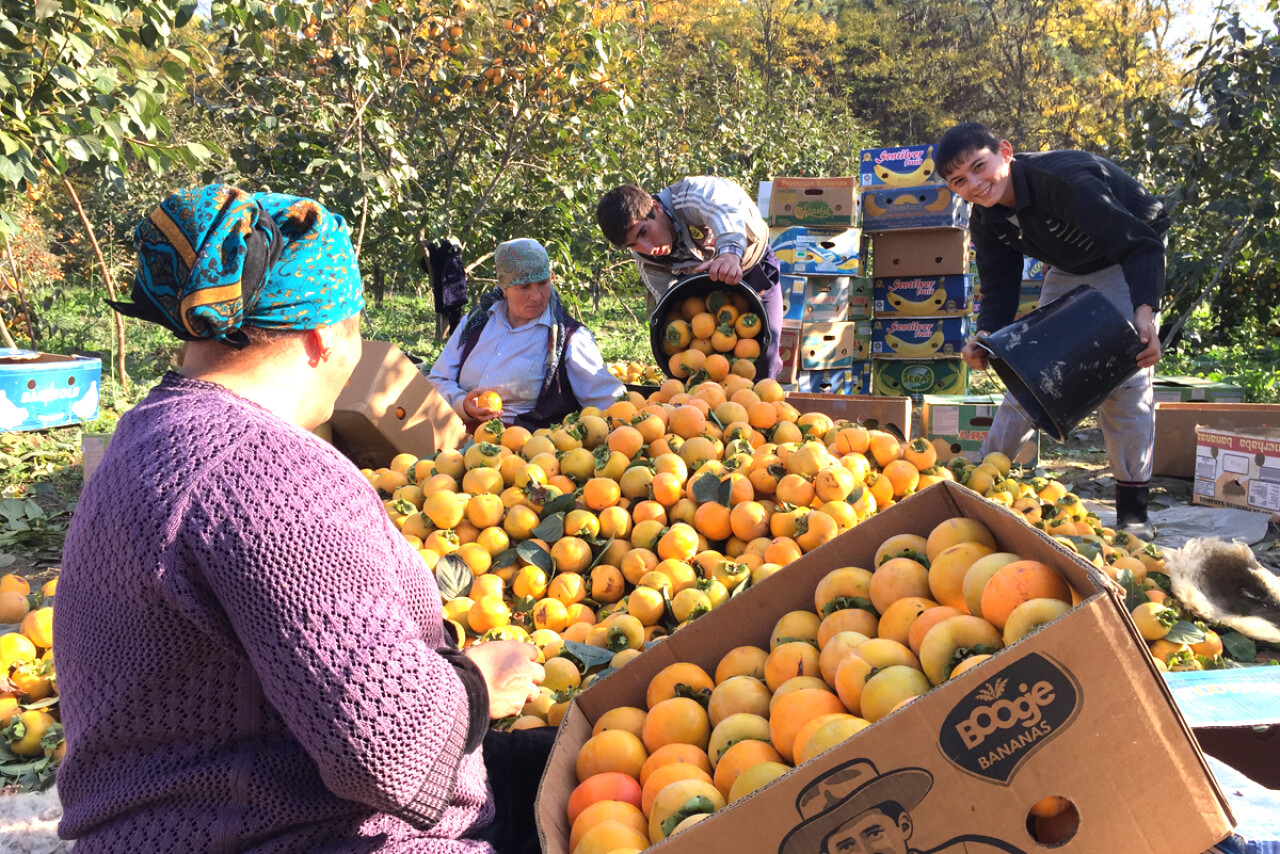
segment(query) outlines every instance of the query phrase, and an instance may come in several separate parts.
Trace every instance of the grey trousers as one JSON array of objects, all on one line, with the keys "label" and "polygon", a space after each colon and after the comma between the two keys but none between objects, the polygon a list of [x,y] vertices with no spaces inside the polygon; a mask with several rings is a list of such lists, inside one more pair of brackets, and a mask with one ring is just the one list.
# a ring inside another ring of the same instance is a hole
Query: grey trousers
[{"label": "grey trousers", "polygon": [[[1117,482],[1144,483],[1151,478],[1154,435],[1153,367],[1141,370],[1110,394],[1096,410],[1110,466]],[[1041,306],[1051,303],[1081,284],[1087,284],[1099,291],[1126,317],[1133,320],[1133,310],[1129,288],[1120,266],[1114,265],[1092,274],[1074,275],[1052,268],[1046,273],[1040,301]],[[982,455],[993,452],[1003,453],[1012,458],[1036,430],[1010,395],[1006,394],[980,451]]]}]

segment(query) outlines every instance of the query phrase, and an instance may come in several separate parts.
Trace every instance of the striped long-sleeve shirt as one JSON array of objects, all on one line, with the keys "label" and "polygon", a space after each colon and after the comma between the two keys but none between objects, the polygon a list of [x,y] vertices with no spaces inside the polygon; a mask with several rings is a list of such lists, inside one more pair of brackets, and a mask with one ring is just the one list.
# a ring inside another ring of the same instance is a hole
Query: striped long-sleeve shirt
[{"label": "striped long-sleeve shirt", "polygon": [[1122,266],[1134,307],[1145,304],[1157,308],[1165,286],[1164,234],[1170,222],[1162,203],[1112,161],[1084,151],[1063,150],[1016,155],[1010,168],[1016,206],[973,207],[970,226],[977,257],[982,297],[978,328],[992,332],[1010,323],[1016,313],[1024,254],[1072,274],[1088,274],[1116,264]]},{"label": "striped long-sleeve shirt", "polygon": [[699,264],[725,253],[732,253],[740,256],[744,274],[759,262],[768,246],[768,228],[755,203],[742,187],[729,180],[712,176],[685,177],[659,193],[657,197],[672,223],[674,238],[671,254],[658,259],[632,252],[646,286],[656,297],[660,297],[677,277],[691,273]]}]

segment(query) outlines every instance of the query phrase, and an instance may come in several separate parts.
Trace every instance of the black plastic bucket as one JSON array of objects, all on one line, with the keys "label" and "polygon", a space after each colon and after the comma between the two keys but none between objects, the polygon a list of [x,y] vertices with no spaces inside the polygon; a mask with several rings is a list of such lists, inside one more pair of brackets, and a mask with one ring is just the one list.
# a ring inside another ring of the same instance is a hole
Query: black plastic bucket
[{"label": "black plastic bucket", "polygon": [[1137,372],[1136,356],[1143,348],[1133,325],[1098,290],[1082,285],[976,343],[990,354],[989,364],[1034,425],[1060,442],[1116,388]]},{"label": "black plastic bucket", "polygon": [[756,339],[760,342],[762,357],[776,333],[770,328],[763,304],[758,293],[745,283],[729,284],[712,280],[709,274],[701,273],[688,276],[672,284],[658,301],[650,317],[650,334],[651,348],[656,363],[668,377],[673,376],[669,366],[670,357],[663,352],[662,344],[665,317],[677,309],[680,301],[688,297],[704,297],[715,291],[724,291],[728,293],[740,293],[746,298],[749,311],[757,315],[761,323],[761,331]]}]

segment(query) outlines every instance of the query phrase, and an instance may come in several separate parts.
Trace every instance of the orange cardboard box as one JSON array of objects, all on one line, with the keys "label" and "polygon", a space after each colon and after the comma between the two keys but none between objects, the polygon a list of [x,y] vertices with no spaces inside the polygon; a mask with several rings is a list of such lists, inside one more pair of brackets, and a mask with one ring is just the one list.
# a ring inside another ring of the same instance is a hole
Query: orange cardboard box
[{"label": "orange cardboard box", "polygon": [[738,645],[768,646],[770,630],[784,612],[812,608],[815,585],[830,570],[847,565],[870,567],[877,546],[893,533],[928,534],[936,524],[955,515],[976,518],[992,531],[1001,549],[1046,562],[1064,575],[1082,601],[1061,617],[765,786],[661,843],[654,851],[676,854],[832,854],[848,850],[837,843],[872,817],[894,814],[881,822],[889,851],[1029,854],[1045,850],[1028,833],[1029,807],[1049,794],[1070,798],[1082,816],[1075,836],[1057,848],[1069,854],[1199,854],[1230,834],[1234,817],[1120,599],[1107,590],[1097,570],[1010,511],[946,481],[902,501],[814,551],[660,643],[577,696],[562,725],[541,783],[536,809],[544,854],[569,854],[566,806],[576,781],[575,757],[602,713],[623,704],[644,707],[646,686],[657,671],[676,661],[694,662],[711,672],[723,654]]},{"label": "orange cardboard box", "polygon": [[363,344],[362,356],[349,382],[337,400],[331,422],[334,444],[359,466],[373,468],[386,466],[396,454],[404,452],[422,456],[440,450],[460,447],[467,437],[465,425],[431,383],[394,343],[365,340]]}]

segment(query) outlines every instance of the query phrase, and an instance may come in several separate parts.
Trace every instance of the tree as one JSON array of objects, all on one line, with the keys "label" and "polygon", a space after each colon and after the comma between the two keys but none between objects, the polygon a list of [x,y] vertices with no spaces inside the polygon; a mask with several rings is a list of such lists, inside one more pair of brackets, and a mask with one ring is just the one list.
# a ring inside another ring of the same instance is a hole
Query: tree
[{"label": "tree", "polygon": [[[1275,32],[1248,32],[1236,14],[1225,14],[1213,25],[1205,41],[1193,50],[1193,63],[1182,94],[1177,100],[1149,99],[1134,121],[1127,152],[1152,186],[1164,187],[1173,218],[1170,242],[1169,338],[1202,306],[1207,306],[1207,343],[1225,347],[1214,358],[1259,348],[1270,368],[1269,384],[1275,385],[1275,370],[1280,364],[1269,336],[1280,332],[1280,277],[1275,273],[1280,256],[1280,207],[1276,192],[1280,182],[1280,131],[1275,120],[1280,111],[1280,36]],[[1274,16],[1280,8],[1275,0],[1267,7]]]},{"label": "tree", "polygon": [[344,3],[218,3],[213,18],[227,27],[227,49],[220,74],[201,87],[201,104],[238,128],[240,138],[231,153],[242,175],[258,183],[314,196],[351,215],[357,248],[373,250],[372,265],[403,266],[419,242],[452,236],[483,259],[501,236],[543,228],[553,237],[564,223],[554,215],[558,199],[573,198],[574,189],[557,183],[569,148],[577,153],[589,115],[630,109],[629,97],[609,69],[618,53],[609,30],[595,25],[593,5],[543,0],[489,7],[458,0],[451,6],[427,2],[410,5],[354,0]]},{"label": "tree", "polygon": [[[167,100],[179,94],[192,56],[180,47],[178,31],[193,18],[196,0],[146,0],[129,4],[80,0],[1,0],[4,26],[0,26],[0,91],[0,232],[11,233],[17,226],[10,213],[14,192],[25,192],[32,196],[45,183],[59,182],[72,201],[96,255],[109,295],[115,297],[114,283],[74,181],[121,184],[132,165],[161,171],[176,163],[196,164],[211,152],[199,143],[170,142],[171,129],[161,110]],[[123,320],[116,315],[119,377],[125,384]],[[149,62],[137,62],[139,48],[147,50]]]},{"label": "tree", "polygon": [[1105,149],[1122,130],[1137,101],[1167,96],[1177,87],[1174,58],[1166,35],[1171,11],[1163,0],[858,0],[841,10],[842,73],[859,112],[881,132],[884,144],[910,144],[931,141],[957,120],[981,120],[1021,148],[1062,147]]}]

